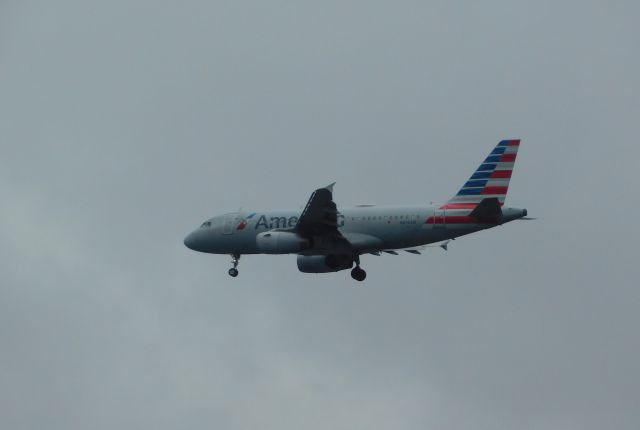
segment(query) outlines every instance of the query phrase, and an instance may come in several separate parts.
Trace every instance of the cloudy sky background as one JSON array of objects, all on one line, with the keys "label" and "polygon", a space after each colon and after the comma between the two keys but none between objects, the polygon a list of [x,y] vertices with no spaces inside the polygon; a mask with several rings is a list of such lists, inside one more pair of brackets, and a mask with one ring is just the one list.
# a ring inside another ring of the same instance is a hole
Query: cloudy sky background
[{"label": "cloudy sky background", "polygon": [[[349,2],[235,1],[0,1],[0,418],[4,429],[154,428],[281,429],[637,429],[640,425],[640,292],[638,288],[638,119],[640,115],[639,4],[632,1]],[[300,207],[315,188],[337,180],[334,196],[339,205],[425,203],[444,200],[454,193],[499,139],[523,138],[507,204],[527,208],[537,222],[519,222],[457,240],[447,253],[435,249],[422,256],[363,257],[367,282],[356,285],[347,272],[317,276],[298,273],[293,256],[245,256],[237,280],[228,276],[229,257],[197,254],[183,247],[182,238],[207,217],[241,208],[263,210]]]}]

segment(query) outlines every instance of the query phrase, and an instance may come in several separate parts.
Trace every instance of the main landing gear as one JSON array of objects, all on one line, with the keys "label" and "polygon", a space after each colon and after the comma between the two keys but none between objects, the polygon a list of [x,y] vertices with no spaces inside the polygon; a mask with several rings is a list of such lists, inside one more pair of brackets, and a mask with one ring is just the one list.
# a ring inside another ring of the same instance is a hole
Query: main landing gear
[{"label": "main landing gear", "polygon": [[232,254],[232,261],[233,267],[229,269],[228,274],[232,277],[237,277],[239,273],[237,269],[238,263],[239,265],[240,254]]},{"label": "main landing gear", "polygon": [[365,280],[366,276],[366,272],[360,267],[360,262],[359,255],[356,255],[354,258],[356,265],[352,270],[351,273],[351,277],[356,280],[361,282]]}]

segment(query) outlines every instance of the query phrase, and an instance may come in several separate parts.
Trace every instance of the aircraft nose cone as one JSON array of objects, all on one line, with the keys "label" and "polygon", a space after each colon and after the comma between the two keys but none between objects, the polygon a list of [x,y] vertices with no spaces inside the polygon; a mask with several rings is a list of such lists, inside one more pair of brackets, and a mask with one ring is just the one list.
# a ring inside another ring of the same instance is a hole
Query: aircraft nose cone
[{"label": "aircraft nose cone", "polygon": [[197,251],[197,232],[193,232],[191,233],[185,237],[184,241],[184,245],[188,248]]}]

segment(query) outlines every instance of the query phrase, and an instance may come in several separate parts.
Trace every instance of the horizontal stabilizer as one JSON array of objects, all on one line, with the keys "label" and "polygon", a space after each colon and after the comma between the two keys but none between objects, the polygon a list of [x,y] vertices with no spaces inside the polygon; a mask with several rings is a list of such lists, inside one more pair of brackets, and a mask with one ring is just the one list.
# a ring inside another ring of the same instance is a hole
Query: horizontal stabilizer
[{"label": "horizontal stabilizer", "polygon": [[388,250],[390,249],[380,251],[370,252],[370,254],[377,255],[381,255],[380,252],[386,253],[394,255],[398,255],[398,251],[404,251],[411,254],[420,255],[428,248],[440,248],[446,251],[448,248],[448,244],[454,239],[450,239],[438,244],[423,245],[409,248],[405,248],[393,250]]}]

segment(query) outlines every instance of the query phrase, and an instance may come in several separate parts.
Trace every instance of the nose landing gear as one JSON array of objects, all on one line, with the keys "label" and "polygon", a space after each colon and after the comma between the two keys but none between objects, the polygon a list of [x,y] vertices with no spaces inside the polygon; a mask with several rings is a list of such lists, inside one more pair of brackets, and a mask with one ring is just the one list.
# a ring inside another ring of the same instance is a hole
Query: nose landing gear
[{"label": "nose landing gear", "polygon": [[365,280],[366,276],[366,272],[360,266],[360,262],[359,255],[355,255],[354,259],[356,266],[352,269],[351,273],[351,277],[355,280],[356,280],[360,282]]},{"label": "nose landing gear", "polygon": [[238,263],[239,265],[240,254],[232,254],[232,261],[233,267],[229,269],[228,274],[232,277],[237,277],[239,273],[237,269]]}]

